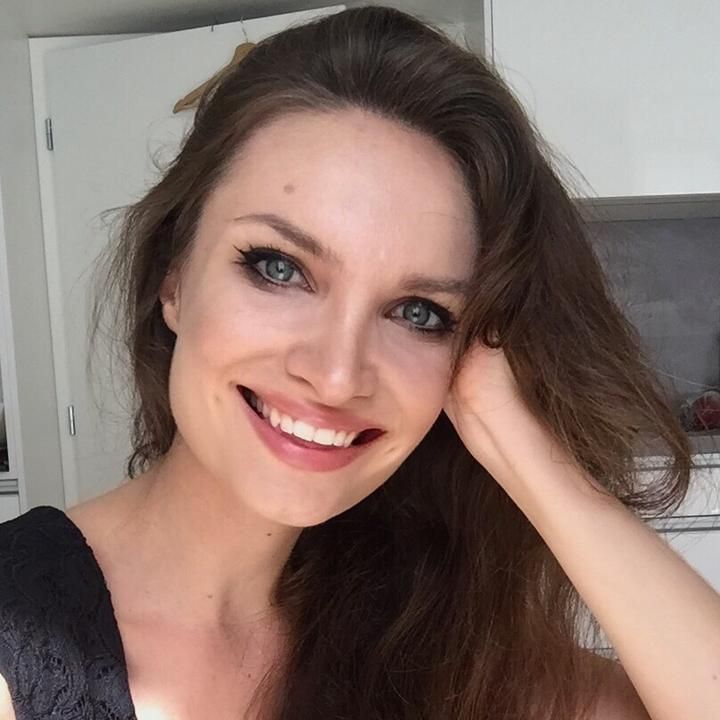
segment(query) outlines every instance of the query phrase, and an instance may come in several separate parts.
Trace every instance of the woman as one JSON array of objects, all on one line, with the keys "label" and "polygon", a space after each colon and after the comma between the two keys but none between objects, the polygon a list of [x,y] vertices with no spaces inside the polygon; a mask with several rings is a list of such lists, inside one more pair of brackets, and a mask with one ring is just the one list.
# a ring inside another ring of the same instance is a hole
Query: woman
[{"label": "woman", "polygon": [[[691,462],[688,443],[628,321],[615,306],[580,219],[516,100],[485,63],[422,22],[393,9],[364,6],[296,27],[258,44],[238,68],[206,92],[181,152],[155,187],[129,210],[110,260],[106,293],[116,290],[138,400],[127,483],[65,512],[39,507],[2,526],[2,671],[7,684],[5,717],[31,717],[459,719],[502,718],[710,718],[720,707],[720,598],[639,519],[677,508],[687,490]],[[665,440],[670,463],[661,484],[640,490],[633,474],[633,449],[646,433]],[[585,603],[617,650],[619,664],[583,649],[578,629]]]}]

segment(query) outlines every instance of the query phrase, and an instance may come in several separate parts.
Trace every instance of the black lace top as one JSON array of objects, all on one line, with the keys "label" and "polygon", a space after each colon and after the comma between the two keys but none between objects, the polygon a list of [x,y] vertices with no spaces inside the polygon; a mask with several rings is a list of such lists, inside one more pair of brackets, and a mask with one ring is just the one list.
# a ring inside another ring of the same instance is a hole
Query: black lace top
[{"label": "black lace top", "polygon": [[0,673],[8,683],[17,720],[130,720],[135,718],[121,638],[105,579],[93,553],[81,531],[64,512],[48,505],[34,508],[14,519],[0,524]]}]

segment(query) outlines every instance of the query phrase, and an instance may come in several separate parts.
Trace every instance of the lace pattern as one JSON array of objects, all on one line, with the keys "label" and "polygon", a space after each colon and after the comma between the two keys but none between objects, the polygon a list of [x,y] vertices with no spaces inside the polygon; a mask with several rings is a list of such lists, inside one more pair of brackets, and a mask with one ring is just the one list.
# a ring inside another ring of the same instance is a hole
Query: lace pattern
[{"label": "lace pattern", "polygon": [[65,513],[54,507],[40,506],[0,525],[0,672],[8,684],[17,720],[137,720],[130,694],[122,641],[106,583],[92,550],[80,530]]}]

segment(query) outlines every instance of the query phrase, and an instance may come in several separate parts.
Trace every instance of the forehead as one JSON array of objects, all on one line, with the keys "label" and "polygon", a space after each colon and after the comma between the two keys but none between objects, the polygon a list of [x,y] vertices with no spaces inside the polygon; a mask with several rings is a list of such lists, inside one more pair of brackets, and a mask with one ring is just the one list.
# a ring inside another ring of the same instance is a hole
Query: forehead
[{"label": "forehead", "polygon": [[[349,260],[357,260],[353,253],[371,254],[375,262],[392,259],[410,250],[421,259],[424,254],[433,262],[444,256],[466,265],[474,250],[476,234],[472,205],[461,172],[447,152],[431,138],[398,123],[361,110],[346,110],[332,113],[298,113],[282,117],[256,131],[233,162],[221,185],[209,200],[206,211],[217,219],[227,221],[246,213],[275,213],[306,229]],[[442,267],[452,269],[452,261]]]}]

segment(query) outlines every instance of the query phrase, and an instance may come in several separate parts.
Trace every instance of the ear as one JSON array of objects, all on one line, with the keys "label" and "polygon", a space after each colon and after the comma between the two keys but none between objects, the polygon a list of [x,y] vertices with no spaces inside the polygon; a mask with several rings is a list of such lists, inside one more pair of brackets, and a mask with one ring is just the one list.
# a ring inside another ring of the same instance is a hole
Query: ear
[{"label": "ear", "polygon": [[159,293],[159,297],[162,307],[162,312],[164,320],[168,328],[176,334],[179,322],[180,304],[180,290],[179,273],[176,269],[167,273],[161,285]]}]

